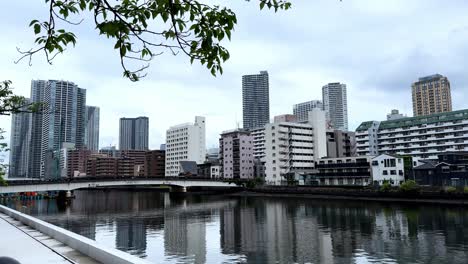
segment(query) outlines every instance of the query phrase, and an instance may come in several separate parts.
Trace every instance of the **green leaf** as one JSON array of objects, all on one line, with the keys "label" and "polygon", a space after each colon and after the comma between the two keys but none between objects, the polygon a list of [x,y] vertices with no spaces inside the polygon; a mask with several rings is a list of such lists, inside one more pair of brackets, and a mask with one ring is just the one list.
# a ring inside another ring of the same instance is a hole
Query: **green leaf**
[{"label": "green leaf", "polygon": [[35,34],[39,34],[41,30],[41,28],[40,24],[35,24],[34,27],[34,32]]}]

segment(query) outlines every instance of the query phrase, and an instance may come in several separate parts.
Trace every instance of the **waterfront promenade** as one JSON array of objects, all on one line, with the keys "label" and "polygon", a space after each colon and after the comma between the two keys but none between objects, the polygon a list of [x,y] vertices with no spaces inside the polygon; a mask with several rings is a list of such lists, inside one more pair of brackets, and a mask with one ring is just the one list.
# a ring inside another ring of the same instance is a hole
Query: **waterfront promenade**
[{"label": "waterfront promenade", "polygon": [[18,261],[23,264],[34,263],[82,263],[86,264],[99,263],[90,257],[86,256],[56,240],[19,222],[6,214],[0,213],[0,234],[2,235],[2,239],[0,239],[0,256],[4,256],[16,259]]}]

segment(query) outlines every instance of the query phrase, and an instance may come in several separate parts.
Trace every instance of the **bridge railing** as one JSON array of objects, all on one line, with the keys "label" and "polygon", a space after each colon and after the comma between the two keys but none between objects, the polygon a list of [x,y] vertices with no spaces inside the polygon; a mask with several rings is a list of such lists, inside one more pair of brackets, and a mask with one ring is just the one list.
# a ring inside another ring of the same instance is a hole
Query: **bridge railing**
[{"label": "bridge railing", "polygon": [[31,185],[51,184],[62,183],[72,183],[104,181],[136,181],[157,180],[172,181],[170,180],[179,181],[188,181],[186,180],[195,181],[212,181],[227,182],[227,179],[219,178],[195,177],[184,176],[174,177],[148,177],[142,176],[128,177],[116,176],[112,177],[106,176],[99,177],[91,176],[85,177],[66,178],[52,179],[42,179],[20,180],[12,180],[8,181],[8,186]]}]

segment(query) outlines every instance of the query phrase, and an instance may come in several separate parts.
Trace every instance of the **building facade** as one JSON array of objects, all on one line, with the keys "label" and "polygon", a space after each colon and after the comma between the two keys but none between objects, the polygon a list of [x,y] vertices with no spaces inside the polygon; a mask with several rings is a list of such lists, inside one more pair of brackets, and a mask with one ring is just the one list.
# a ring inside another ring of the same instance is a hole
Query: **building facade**
[{"label": "building facade", "polygon": [[[43,113],[39,114],[42,116],[42,123],[40,143],[41,149],[40,151],[41,155],[40,163],[41,165],[40,178],[54,178],[59,177],[60,173],[45,173],[45,167],[50,168],[48,162],[55,162],[45,157],[47,152],[53,152],[54,159],[61,159],[60,152],[64,143],[74,144],[75,148],[79,149],[84,147],[85,131],[85,123],[86,90],[79,87],[72,82],[64,81],[48,80],[42,93]],[[31,145],[38,146],[37,142]],[[33,128],[34,132],[39,129]]]},{"label": "building facade", "polygon": [[293,105],[293,113],[296,117],[297,118],[297,122],[307,122],[308,120],[308,113],[313,109],[319,109],[323,110],[323,105],[322,101],[318,100],[314,100],[306,102]]},{"label": "building facade", "polygon": [[273,185],[279,185],[284,183],[296,175],[307,173],[314,169],[314,163],[317,159],[327,156],[326,135],[326,126],[325,113],[321,110],[316,109],[309,111],[309,123],[296,123],[284,122],[268,124],[265,127],[263,133],[256,132],[254,136],[254,154],[264,163],[265,171],[265,183]]},{"label": "building facade", "polygon": [[407,116],[400,113],[399,114],[399,110],[395,109],[392,109],[390,113],[388,114],[387,115],[387,121],[390,120],[395,120],[399,119],[404,118]]},{"label": "building facade", "polygon": [[163,150],[154,150],[150,151],[145,152],[145,161],[144,165],[145,173],[144,173],[146,177],[164,177],[165,171],[165,151]]},{"label": "building facade", "polygon": [[[10,142],[9,175],[10,178],[26,178],[30,177],[29,170],[28,171],[30,152],[31,130],[31,123],[32,113],[12,113],[11,131]],[[30,102],[30,100],[26,99],[26,104]]]},{"label": "building facade", "polygon": [[311,175],[311,184],[316,185],[330,185],[337,186],[350,185],[365,186],[371,184],[372,180],[372,175],[371,164],[372,156],[364,156],[360,157],[325,158],[318,160],[315,167],[317,172]]},{"label": "building facade", "polygon": [[398,186],[405,181],[404,169],[404,165],[403,158],[396,156],[384,154],[372,158],[371,168],[372,176],[372,180],[373,184],[377,185],[381,185],[385,182],[389,183],[393,186]]},{"label": "building facade", "polygon": [[[31,113],[31,119],[30,126],[31,132],[30,139],[31,137],[30,146],[29,163],[28,168],[30,178],[39,178],[41,174],[41,156],[42,150],[41,146],[42,132],[42,122],[43,116],[39,113]],[[32,103],[40,103],[44,101],[44,93],[47,82],[46,80],[31,80],[31,95],[30,99]]]},{"label": "building facade", "polygon": [[98,151],[99,149],[99,129],[100,115],[100,111],[99,107],[91,106],[86,106],[86,111],[85,116],[86,120],[85,133],[85,144],[87,149],[94,151]]},{"label": "building facade", "polygon": [[431,115],[406,118],[395,120],[378,122],[372,121],[363,122],[356,130],[357,155],[369,155],[369,151],[381,154],[389,154],[407,156],[422,159],[437,159],[438,155],[447,152],[468,151],[468,109],[456,111],[440,113]]},{"label": "building facade", "polygon": [[223,132],[219,141],[220,161],[222,168],[221,174],[223,178],[230,179],[254,179],[254,164],[253,141],[253,137],[248,130],[240,130],[228,131]]},{"label": "building facade", "polygon": [[136,118],[120,118],[119,135],[119,150],[148,150],[149,126],[149,117],[138,117]]},{"label": "building facade", "polygon": [[327,144],[327,158],[350,157],[356,155],[356,145],[355,132],[335,130],[331,130],[326,132]]},{"label": "building facade", "polygon": [[89,158],[94,154],[96,154],[96,152],[86,149],[76,149],[72,150],[68,150],[66,159],[67,165],[67,176],[71,178],[71,177],[75,177],[86,176],[87,170],[87,163]]},{"label": "building facade", "polygon": [[450,82],[449,82],[448,78],[439,74],[432,75],[420,78],[418,81],[413,83],[412,86],[413,115],[416,117],[439,113],[452,111],[452,106]]},{"label": "building facade", "polygon": [[426,161],[421,165],[414,168],[414,176],[415,180],[419,185],[440,186],[446,186],[461,187],[468,186],[468,152],[454,152],[452,153],[448,152],[443,154],[438,155],[437,160]]},{"label": "building facade", "polygon": [[269,76],[267,71],[261,71],[260,74],[248,75],[242,76],[242,88],[243,110],[243,129],[249,129],[262,128],[266,124],[270,122],[269,95]]},{"label": "building facade", "polygon": [[330,83],[322,87],[323,109],[326,114],[327,121],[329,121],[332,128],[339,130],[346,131],[348,130],[348,118],[347,95],[347,91],[346,84],[336,83]]},{"label": "building facade", "polygon": [[205,122],[205,117],[197,116],[194,123],[187,123],[171,127],[166,132],[166,165],[165,176],[172,177],[179,176],[180,170],[180,161],[193,161],[200,165],[205,162],[206,155]]}]

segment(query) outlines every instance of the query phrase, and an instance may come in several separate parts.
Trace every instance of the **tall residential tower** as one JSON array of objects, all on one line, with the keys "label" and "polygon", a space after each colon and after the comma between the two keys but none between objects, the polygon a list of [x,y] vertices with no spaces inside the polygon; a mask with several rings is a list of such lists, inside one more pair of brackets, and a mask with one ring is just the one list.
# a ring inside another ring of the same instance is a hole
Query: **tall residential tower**
[{"label": "tall residential tower", "polygon": [[148,150],[149,125],[149,121],[148,117],[138,117],[136,118],[121,118],[120,121],[119,146],[119,150]]},{"label": "tall residential tower", "polygon": [[100,111],[99,107],[91,106],[86,106],[86,111],[85,116],[86,120],[85,135],[85,142],[86,148],[90,150],[97,151],[99,150],[99,129],[100,115]]},{"label": "tall residential tower", "polygon": [[[59,176],[58,161],[62,159],[61,155],[63,144],[72,145],[77,148],[81,148],[84,146],[86,90],[78,87],[74,82],[50,80],[41,85],[43,81],[33,81],[32,90],[32,102],[43,102],[43,112],[39,114],[34,114],[32,119],[33,125],[31,128],[32,137],[31,142],[31,151],[35,153],[40,152],[40,157],[39,169],[41,178],[53,178]],[[33,164],[33,169],[37,170],[36,164]],[[36,177],[36,170],[32,177]],[[42,119],[39,123],[37,119]],[[36,149],[40,146],[40,150]]]},{"label": "tall residential tower", "polygon": [[[11,135],[10,149],[9,170],[9,178],[25,178],[29,177],[28,170],[30,150],[31,124],[31,113],[16,113],[12,114]],[[27,103],[31,100],[27,99]]]},{"label": "tall residential tower", "polygon": [[248,75],[242,76],[242,88],[243,110],[243,129],[251,129],[258,128],[262,127],[270,121],[269,101],[269,77],[267,71],[261,71],[260,74]]},{"label": "tall residential tower", "polygon": [[425,77],[419,78],[418,82],[413,82],[412,87],[413,115],[415,116],[420,116],[452,111],[452,106],[450,82],[449,82],[448,78],[439,74],[436,74]]},{"label": "tall residential tower", "polygon": [[330,122],[331,126],[335,129],[344,131],[348,131],[348,118],[347,101],[347,97],[346,84],[342,84],[338,82],[339,83],[330,83],[322,87],[323,104],[323,108],[326,114],[327,121]]}]

